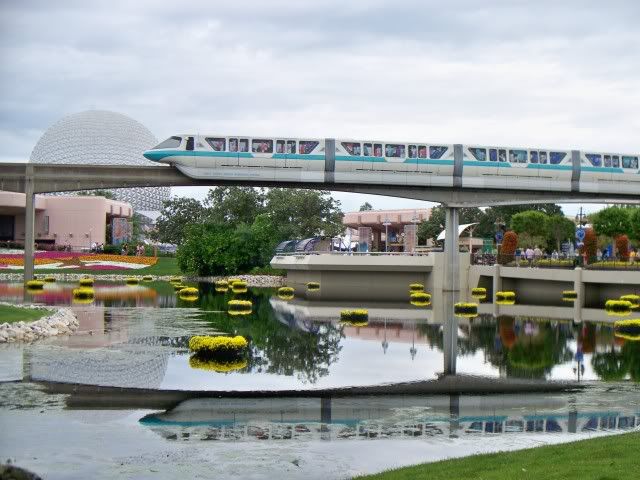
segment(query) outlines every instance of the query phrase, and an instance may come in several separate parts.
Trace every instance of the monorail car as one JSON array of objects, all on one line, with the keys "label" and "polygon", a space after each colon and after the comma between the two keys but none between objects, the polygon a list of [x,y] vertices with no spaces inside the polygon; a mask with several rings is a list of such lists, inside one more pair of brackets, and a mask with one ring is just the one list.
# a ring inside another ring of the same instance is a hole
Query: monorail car
[{"label": "monorail car", "polygon": [[640,193],[639,155],[631,155],[571,150],[517,148],[494,146],[439,144],[424,142],[397,142],[369,140],[233,136],[206,136],[186,134],[173,136],[143,154],[150,160],[174,165],[189,177],[200,179],[227,179],[268,182],[335,183],[487,189],[628,194]]}]

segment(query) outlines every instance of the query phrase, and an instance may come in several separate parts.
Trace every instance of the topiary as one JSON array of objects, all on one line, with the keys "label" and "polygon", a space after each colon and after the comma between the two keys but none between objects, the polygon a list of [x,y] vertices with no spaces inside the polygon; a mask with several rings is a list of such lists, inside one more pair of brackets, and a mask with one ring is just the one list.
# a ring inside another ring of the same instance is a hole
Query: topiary
[{"label": "topiary", "polygon": [[586,253],[589,262],[592,263],[597,257],[597,236],[595,230],[592,228],[586,228],[585,231],[585,236],[583,241],[583,245],[580,249],[580,253],[584,255]]},{"label": "topiary", "polygon": [[518,235],[513,231],[507,231],[504,235],[500,252],[499,259],[499,263],[503,265],[513,261],[518,242]]}]

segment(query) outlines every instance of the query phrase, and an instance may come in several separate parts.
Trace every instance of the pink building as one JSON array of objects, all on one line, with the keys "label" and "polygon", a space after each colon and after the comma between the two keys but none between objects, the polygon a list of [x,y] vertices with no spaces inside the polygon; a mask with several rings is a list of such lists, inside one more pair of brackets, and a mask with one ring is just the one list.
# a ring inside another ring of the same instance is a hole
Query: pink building
[{"label": "pink building", "polygon": [[[75,250],[90,248],[92,243],[111,243],[105,238],[108,225],[113,217],[131,218],[133,214],[132,206],[125,202],[112,200],[97,196],[54,196],[36,195],[35,204],[35,234],[36,244],[43,245],[71,246]],[[10,241],[24,243],[25,233],[25,194],[0,191],[0,241]]]}]

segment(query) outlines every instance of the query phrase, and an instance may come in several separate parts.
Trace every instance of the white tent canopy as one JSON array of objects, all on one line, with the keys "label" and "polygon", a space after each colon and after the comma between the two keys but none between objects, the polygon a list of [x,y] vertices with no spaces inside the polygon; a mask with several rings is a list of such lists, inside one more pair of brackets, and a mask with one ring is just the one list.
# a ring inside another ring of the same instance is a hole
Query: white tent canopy
[{"label": "white tent canopy", "polygon": [[[465,230],[474,225],[478,225],[477,221],[476,223],[464,224],[458,226],[458,238]],[[446,230],[444,230],[438,235],[437,240],[438,241],[444,240],[446,235]]]}]

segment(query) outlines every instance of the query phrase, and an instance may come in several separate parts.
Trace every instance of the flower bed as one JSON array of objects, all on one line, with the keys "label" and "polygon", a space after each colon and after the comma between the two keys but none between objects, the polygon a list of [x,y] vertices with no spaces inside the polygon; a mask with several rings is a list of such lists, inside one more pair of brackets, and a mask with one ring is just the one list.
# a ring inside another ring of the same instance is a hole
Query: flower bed
[{"label": "flower bed", "polygon": [[283,286],[278,289],[277,294],[278,298],[282,299],[283,300],[290,300],[294,298],[294,294],[295,290],[291,287]]},{"label": "flower bed", "polygon": [[356,309],[354,310],[342,310],[340,313],[340,317],[341,321],[346,322],[368,322],[368,310],[364,309]]},{"label": "flower bed", "polygon": [[189,364],[191,368],[225,373],[240,370],[246,367],[248,364],[247,360],[243,358],[227,361],[223,361],[212,359],[201,358],[199,355],[192,355],[189,360]]},{"label": "flower bed", "polygon": [[431,294],[424,292],[412,292],[410,295],[410,301],[411,305],[422,307],[427,306],[431,304]]},{"label": "flower bed", "polygon": [[487,291],[486,288],[482,287],[474,287],[476,288],[472,288],[472,290],[471,294],[473,298],[480,299],[485,299],[487,295]]},{"label": "flower bed", "polygon": [[248,315],[252,313],[252,302],[248,300],[230,300],[227,305],[227,310],[229,315]]},{"label": "flower bed", "polygon": [[247,340],[241,336],[227,337],[229,336],[192,336],[189,341],[189,349],[193,352],[200,356],[200,358],[207,357],[222,360],[226,359],[230,360],[234,360],[238,358],[248,346]]},{"label": "flower bed", "polygon": [[619,337],[625,339],[625,340],[636,341],[640,340],[640,319],[631,319],[627,320],[623,320],[614,322],[614,334]]},{"label": "flower bed", "polygon": [[587,269],[591,269],[622,270],[640,270],[640,262],[633,262],[635,263],[620,261],[599,261],[585,266]]},{"label": "flower bed", "polygon": [[627,294],[629,295],[624,295],[620,297],[620,300],[627,301],[631,302],[631,309],[636,309],[640,308],[640,295],[632,294]]},{"label": "flower bed", "polygon": [[607,300],[605,304],[605,309],[608,315],[617,316],[626,316],[631,314],[632,303],[628,301],[624,300]]},{"label": "flower bed", "polygon": [[454,314],[459,317],[472,318],[478,316],[478,305],[475,303],[471,303],[462,302],[454,304]]}]

